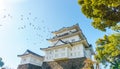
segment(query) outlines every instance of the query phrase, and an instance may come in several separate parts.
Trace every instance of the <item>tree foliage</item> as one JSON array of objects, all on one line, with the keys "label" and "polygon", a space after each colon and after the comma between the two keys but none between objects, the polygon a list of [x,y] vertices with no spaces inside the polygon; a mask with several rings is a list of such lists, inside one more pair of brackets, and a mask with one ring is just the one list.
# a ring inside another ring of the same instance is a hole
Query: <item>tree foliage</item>
[{"label": "tree foliage", "polygon": [[98,39],[98,41],[96,43],[97,47],[96,48],[97,55],[96,53],[95,58],[97,61],[104,63],[102,64],[110,63],[111,65],[111,69],[120,69],[120,33],[116,33],[118,34],[113,34],[108,36],[106,35],[105,34],[104,38]]},{"label": "tree foliage", "polygon": [[0,59],[0,66],[1,68],[4,64],[4,61],[3,63],[1,56]]},{"label": "tree foliage", "polygon": [[[78,2],[81,7],[81,9],[83,13],[86,17],[91,19],[93,20],[92,25],[94,28],[104,31],[106,31],[107,28],[109,28],[115,31],[120,32],[120,0],[78,0]],[[102,38],[98,40],[97,39],[96,46],[97,44],[96,52],[97,52],[95,56],[95,57],[98,62],[102,62],[103,64],[110,63],[111,65],[111,69],[120,69],[120,33],[116,34],[113,34],[108,36],[106,35],[105,34],[104,38]]]},{"label": "tree foliage", "polygon": [[92,59],[87,58],[84,62],[84,67],[81,69],[94,69],[93,65],[96,65],[96,69],[99,69],[99,63],[96,62],[91,60]]},{"label": "tree foliage", "polygon": [[[92,24],[94,28],[95,27],[97,29],[104,31],[106,31],[106,28],[111,28],[117,25],[120,21],[120,0],[78,0],[78,2],[81,6],[81,9],[84,14],[87,18],[89,18],[93,20]],[[120,29],[116,29],[119,30],[120,30]]]},{"label": "tree foliage", "polygon": [[120,32],[120,24],[115,25],[117,26],[112,27],[113,30],[119,32]]}]

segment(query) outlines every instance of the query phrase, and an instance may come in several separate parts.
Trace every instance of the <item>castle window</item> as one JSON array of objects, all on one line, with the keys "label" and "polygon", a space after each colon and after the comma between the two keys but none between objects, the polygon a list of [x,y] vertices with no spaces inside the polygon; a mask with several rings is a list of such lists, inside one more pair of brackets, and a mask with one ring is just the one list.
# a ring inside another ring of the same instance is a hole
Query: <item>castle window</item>
[{"label": "castle window", "polygon": [[80,51],[79,53],[78,51],[78,55],[81,55]]},{"label": "castle window", "polygon": [[70,48],[70,51],[72,51],[72,48]]},{"label": "castle window", "polygon": [[75,51],[74,56],[76,56],[76,52]]},{"label": "castle window", "polygon": [[24,58],[23,61],[24,62],[27,60]]},{"label": "castle window", "polygon": [[33,62],[36,62],[36,59],[33,59]]},{"label": "castle window", "polygon": [[64,51],[65,51],[65,48],[61,49]]},{"label": "castle window", "polygon": [[49,53],[50,54],[52,54],[51,50]]},{"label": "castle window", "polygon": [[58,52],[58,50],[55,50],[55,52]]},{"label": "castle window", "polygon": [[72,52],[71,55],[72,57]]},{"label": "castle window", "polygon": [[84,50],[84,56],[87,56],[87,54]]},{"label": "castle window", "polygon": [[76,48],[77,47],[74,47],[74,51]]},{"label": "castle window", "polygon": [[55,57],[58,57],[58,54],[55,54]]},{"label": "castle window", "polygon": [[62,53],[61,56],[65,56],[65,53]]},{"label": "castle window", "polygon": [[67,40],[64,42],[69,43],[69,41]]},{"label": "castle window", "polygon": [[75,42],[75,39],[72,39],[72,42]]},{"label": "castle window", "polygon": [[80,49],[79,45],[78,47],[78,51]]},{"label": "castle window", "polygon": [[48,57],[45,58],[48,59]]},{"label": "castle window", "polygon": [[48,58],[51,59],[51,57]]}]

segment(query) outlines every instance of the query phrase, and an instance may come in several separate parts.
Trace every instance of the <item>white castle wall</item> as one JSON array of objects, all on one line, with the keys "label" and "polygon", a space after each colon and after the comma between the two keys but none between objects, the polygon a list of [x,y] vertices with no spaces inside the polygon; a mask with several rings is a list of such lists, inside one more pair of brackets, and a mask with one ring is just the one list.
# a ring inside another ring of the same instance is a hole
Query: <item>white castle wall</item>
[{"label": "white castle wall", "polygon": [[22,56],[21,59],[21,64],[20,62],[21,66],[23,64],[28,64],[28,63],[39,66],[42,66],[42,64],[44,60],[41,58],[36,56],[30,55],[26,55],[28,56]]},{"label": "white castle wall", "polygon": [[31,58],[27,55],[28,56],[23,56],[22,55],[20,64],[25,64],[29,63],[30,59]]},{"label": "white castle wall", "polygon": [[52,49],[48,51],[46,51],[45,60],[46,61],[54,61],[54,59],[65,58],[70,58],[68,59],[74,58],[78,58],[86,56],[84,54],[84,46],[81,44],[78,45],[74,46],[70,48],[68,47],[63,47],[56,49]]},{"label": "white castle wall", "polygon": [[70,49],[70,47],[68,51],[69,55],[69,58],[75,58],[84,57],[84,46],[81,44],[74,46]]}]

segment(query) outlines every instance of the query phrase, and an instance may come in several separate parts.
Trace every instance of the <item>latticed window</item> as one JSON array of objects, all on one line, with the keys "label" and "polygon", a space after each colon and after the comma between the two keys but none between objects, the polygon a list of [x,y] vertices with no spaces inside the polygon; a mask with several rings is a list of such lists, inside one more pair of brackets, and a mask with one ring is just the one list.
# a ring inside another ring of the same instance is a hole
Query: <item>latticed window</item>
[{"label": "latticed window", "polygon": [[55,54],[55,57],[58,57],[58,54]]},{"label": "latticed window", "polygon": [[55,51],[56,52],[58,52],[57,48]]},{"label": "latticed window", "polygon": [[75,42],[75,39],[72,39],[72,42]]},{"label": "latticed window", "polygon": [[71,57],[73,55],[71,52]]},{"label": "latticed window", "polygon": [[65,56],[65,53],[62,53],[61,56]]},{"label": "latticed window", "polygon": [[24,57],[23,62],[26,62],[26,59]]},{"label": "latticed window", "polygon": [[62,51],[65,51],[65,48],[63,48]]}]

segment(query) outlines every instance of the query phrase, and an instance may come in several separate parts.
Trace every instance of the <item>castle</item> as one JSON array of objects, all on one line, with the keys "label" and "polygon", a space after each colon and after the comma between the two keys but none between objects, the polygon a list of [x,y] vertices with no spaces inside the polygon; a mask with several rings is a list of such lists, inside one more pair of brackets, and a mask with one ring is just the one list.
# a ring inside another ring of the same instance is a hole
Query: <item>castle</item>
[{"label": "castle", "polygon": [[46,48],[40,48],[41,50],[45,52],[45,56],[41,56],[29,50],[27,50],[24,54],[20,55],[17,56],[20,57],[21,57],[21,62],[19,66],[18,65],[18,69],[81,69],[83,67],[83,63],[86,58],[90,58],[90,60],[93,53],[94,53],[92,48],[90,44],[87,41],[87,40],[82,32],[82,30],[80,29],[78,24],[74,25],[70,27],[64,27],[57,31],[52,32],[54,35],[54,37],[50,39],[47,39],[51,44],[52,45]]}]

